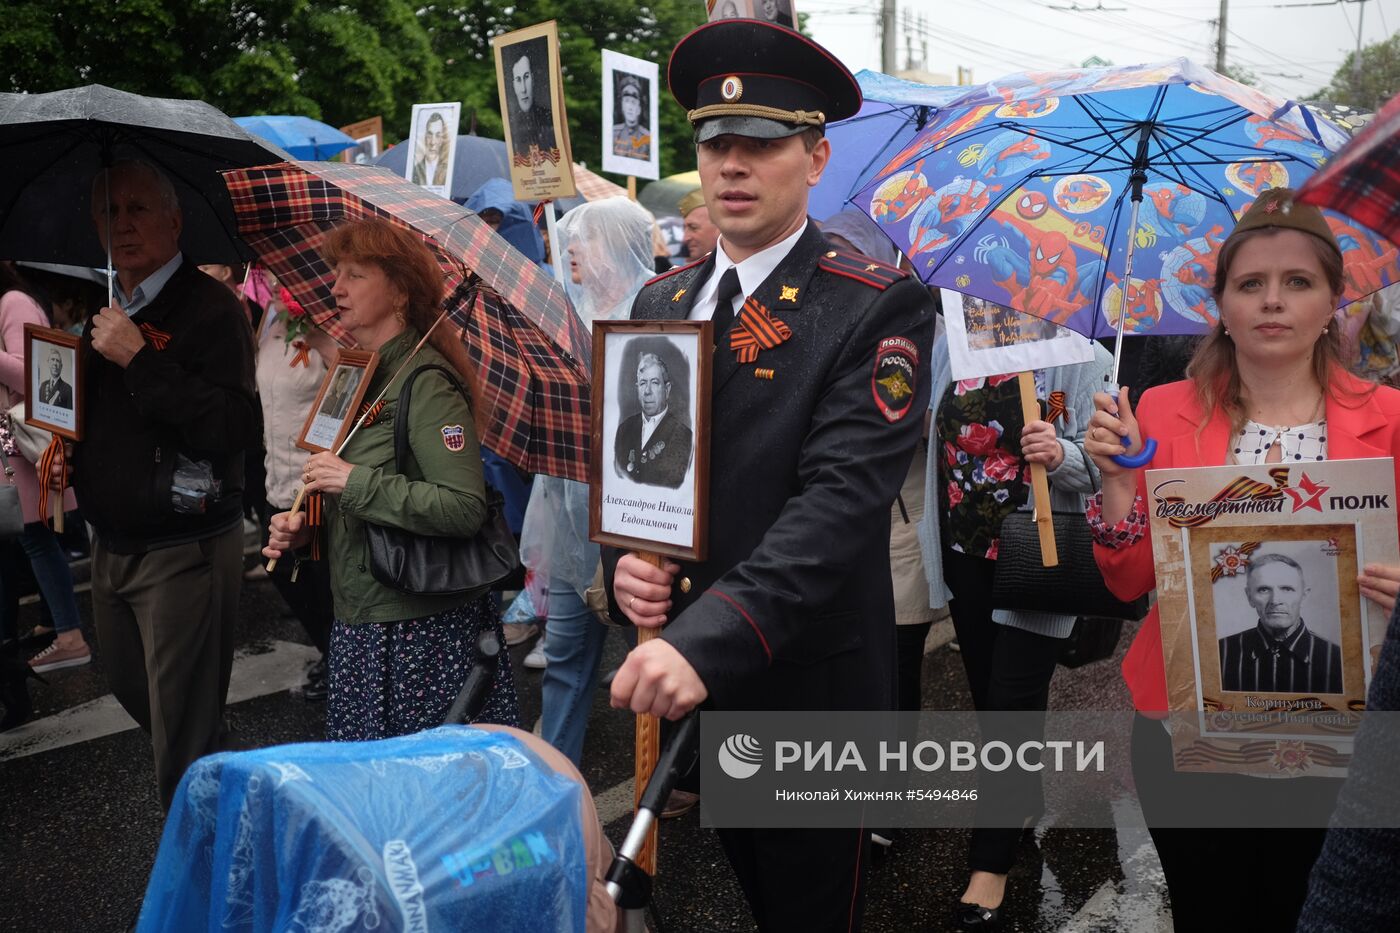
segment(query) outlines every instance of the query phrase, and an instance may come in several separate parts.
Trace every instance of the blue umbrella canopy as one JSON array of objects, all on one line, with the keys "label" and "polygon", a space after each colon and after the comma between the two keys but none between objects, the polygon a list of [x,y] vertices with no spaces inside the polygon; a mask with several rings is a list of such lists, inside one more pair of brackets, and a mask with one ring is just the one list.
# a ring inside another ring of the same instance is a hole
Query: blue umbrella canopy
[{"label": "blue umbrella canopy", "polygon": [[864,69],[855,76],[865,100],[857,116],[833,123],[827,129],[827,138],[831,141],[832,156],[820,182],[810,193],[809,214],[821,221],[843,210],[853,192],[867,183],[913,140],[940,108],[966,93],[969,88],[927,85]]},{"label": "blue umbrella canopy", "polygon": [[339,153],[356,145],[354,139],[338,129],[308,117],[295,115],[267,115],[235,118],[235,122],[249,132],[276,145],[300,160],[327,160]]},{"label": "blue umbrella canopy", "polygon": [[[1183,59],[1151,65],[1012,75],[978,87],[941,109],[851,200],[885,228],[925,281],[1031,313],[1095,338],[1110,335],[1121,325],[1128,334],[1201,332],[1219,317],[1210,290],[1218,246],[1262,190],[1302,184],[1348,138],[1344,131],[1295,103],[1277,100]],[[1395,248],[1338,214],[1328,218],[1343,248],[1347,281],[1344,301],[1353,301],[1400,279]]]}]

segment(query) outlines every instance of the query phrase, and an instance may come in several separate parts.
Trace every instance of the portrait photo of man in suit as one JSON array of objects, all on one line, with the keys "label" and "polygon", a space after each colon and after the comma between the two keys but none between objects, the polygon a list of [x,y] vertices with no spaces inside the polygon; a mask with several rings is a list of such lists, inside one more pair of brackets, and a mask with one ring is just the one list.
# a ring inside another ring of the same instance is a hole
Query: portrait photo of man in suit
[{"label": "portrait photo of man in suit", "polygon": [[71,411],[73,407],[73,392],[71,384],[63,379],[64,367],[63,355],[59,349],[53,348],[46,355],[48,377],[39,385],[38,400],[44,404]]},{"label": "portrait photo of man in suit", "polygon": [[691,463],[692,429],[670,407],[672,380],[667,362],[654,351],[640,354],[636,371],[636,397],[640,410],[621,420],[615,439],[615,464],[621,474],[640,484],[678,488],[685,479]]},{"label": "portrait photo of man in suit", "polygon": [[504,51],[503,59],[508,65],[507,77],[509,85],[507,120],[509,124],[513,151],[517,157],[529,157],[534,146],[542,153],[558,148],[553,123],[548,64],[547,43],[543,37],[514,44]]},{"label": "portrait photo of man in suit", "polygon": [[1253,557],[1246,572],[1245,597],[1258,618],[1255,626],[1219,639],[1222,690],[1235,692],[1248,691],[1315,694],[1341,693],[1343,689],[1341,648],[1310,630],[1302,616],[1302,607],[1309,590],[1301,563],[1281,553],[1261,553]]},{"label": "portrait photo of man in suit", "polygon": [[450,142],[447,122],[441,113],[432,113],[428,118],[418,142],[411,179],[415,184],[441,186],[447,184],[448,170],[448,155],[450,151]]}]

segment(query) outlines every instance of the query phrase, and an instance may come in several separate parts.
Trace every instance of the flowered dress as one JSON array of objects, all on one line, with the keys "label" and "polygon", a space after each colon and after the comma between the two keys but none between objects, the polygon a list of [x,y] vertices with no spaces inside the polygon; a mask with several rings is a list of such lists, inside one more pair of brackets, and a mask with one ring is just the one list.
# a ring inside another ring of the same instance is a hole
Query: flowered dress
[{"label": "flowered dress", "polygon": [[[1004,519],[1030,499],[1029,466],[1023,458],[1020,438],[1024,425],[1017,376],[1010,374],[952,382],[936,410],[935,426],[940,446],[940,503],[945,524],[942,541],[958,553],[994,560],[998,557],[1000,528]],[[1038,395],[1043,374],[1036,373]]]}]

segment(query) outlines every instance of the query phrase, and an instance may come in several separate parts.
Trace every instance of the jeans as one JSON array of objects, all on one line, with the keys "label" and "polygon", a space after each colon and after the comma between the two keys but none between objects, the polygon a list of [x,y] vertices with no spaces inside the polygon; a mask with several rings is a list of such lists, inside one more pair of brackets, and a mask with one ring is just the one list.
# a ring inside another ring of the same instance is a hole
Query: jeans
[{"label": "jeans", "polygon": [[580,762],[583,740],[598,678],[598,665],[608,630],[587,607],[583,599],[571,585],[550,583],[548,594],[548,614],[544,639],[544,652],[547,662],[542,685],[542,737],[578,767]]},{"label": "jeans", "polygon": [[[17,540],[30,566],[57,633],[62,633],[80,628],[80,622],[73,581],[67,558],[50,528],[42,520],[25,524],[23,531]],[[3,599],[7,621],[17,610],[23,571],[21,567],[12,567],[0,572],[0,595]],[[20,560],[19,553],[13,549],[10,553],[10,560]]]}]

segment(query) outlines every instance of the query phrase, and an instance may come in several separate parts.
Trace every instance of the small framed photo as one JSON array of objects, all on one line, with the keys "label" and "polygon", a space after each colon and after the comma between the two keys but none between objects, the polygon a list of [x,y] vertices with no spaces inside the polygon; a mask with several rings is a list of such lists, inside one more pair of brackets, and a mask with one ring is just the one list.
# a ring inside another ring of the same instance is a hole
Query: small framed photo
[{"label": "small framed photo", "polygon": [[707,0],[707,17],[709,21],[734,18],[755,18],[754,5],[757,0]]},{"label": "small framed photo", "polygon": [[603,169],[607,171],[653,180],[659,179],[659,148],[657,144],[658,110],[657,92],[658,64],[607,50],[602,53],[603,68],[602,109]]},{"label": "small framed photo", "polygon": [[559,61],[559,43],[556,23],[552,20],[492,38],[498,81],[498,91],[507,145],[511,155],[511,178],[516,198],[525,201],[538,201],[549,198],[573,197],[576,193]]},{"label": "small framed photo", "polygon": [[592,455],[590,465],[590,538],[595,542],[689,560],[704,560],[707,552],[712,324],[708,321],[600,321],[594,323],[594,379],[592,401]]},{"label": "small framed photo", "polygon": [[80,337],[62,330],[26,324],[24,328],[25,376],[27,388],[26,422],[71,440],[82,440],[83,414],[85,391],[83,361],[84,355]]},{"label": "small framed photo", "polygon": [[357,145],[338,156],[340,161],[361,164],[373,161],[381,153],[383,136],[382,117],[378,116],[340,127],[341,131],[355,139]]},{"label": "small framed photo", "polygon": [[328,370],[296,445],[311,452],[336,451],[349,433],[378,362],[377,352],[340,349]]}]

